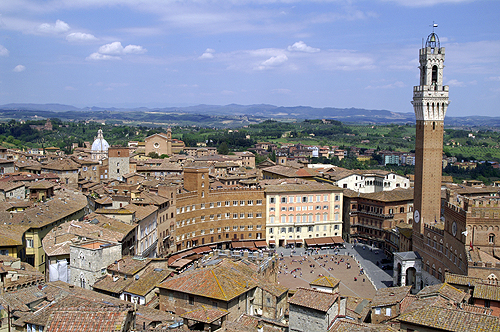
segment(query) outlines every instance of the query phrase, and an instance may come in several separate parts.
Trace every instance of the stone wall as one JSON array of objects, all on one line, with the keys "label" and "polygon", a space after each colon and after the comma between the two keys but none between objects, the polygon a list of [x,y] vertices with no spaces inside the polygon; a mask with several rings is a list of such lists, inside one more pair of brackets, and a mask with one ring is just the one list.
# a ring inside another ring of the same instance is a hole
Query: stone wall
[{"label": "stone wall", "polygon": [[98,278],[105,275],[107,266],[121,258],[121,244],[110,244],[100,241],[91,241],[87,242],[83,242],[75,245],[70,245],[70,279],[69,283],[86,289],[92,289],[92,287]]}]

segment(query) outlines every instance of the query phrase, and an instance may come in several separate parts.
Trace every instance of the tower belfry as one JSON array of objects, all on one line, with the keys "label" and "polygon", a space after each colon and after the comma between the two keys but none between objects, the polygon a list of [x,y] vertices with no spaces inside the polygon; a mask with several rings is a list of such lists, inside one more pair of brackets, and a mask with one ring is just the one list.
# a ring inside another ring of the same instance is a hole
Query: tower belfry
[{"label": "tower belfry", "polygon": [[445,48],[440,46],[440,42],[436,33],[432,32],[428,37],[424,47],[419,50],[420,85],[413,87],[413,103],[416,119],[415,168],[414,203],[414,216],[413,229],[416,249],[418,250],[420,236],[423,232],[423,225],[434,223],[440,220],[441,214],[441,189],[443,136],[444,128],[444,120],[449,102],[448,95],[448,86],[443,86],[443,74],[445,54]]}]

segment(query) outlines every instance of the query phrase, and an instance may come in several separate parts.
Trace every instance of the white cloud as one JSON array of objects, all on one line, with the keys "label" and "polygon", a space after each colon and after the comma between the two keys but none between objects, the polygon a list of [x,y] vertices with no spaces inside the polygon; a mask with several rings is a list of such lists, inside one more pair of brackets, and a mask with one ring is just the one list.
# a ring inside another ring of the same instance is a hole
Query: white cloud
[{"label": "white cloud", "polygon": [[198,58],[201,59],[213,59],[214,57],[215,50],[208,48],[207,48],[203,54]]},{"label": "white cloud", "polygon": [[122,46],[121,42],[112,42],[114,43],[106,44],[104,45],[99,48],[98,52],[102,54],[109,55],[113,55],[136,54],[141,54],[146,52],[147,50],[142,47],[143,46],[133,45],[128,45],[125,47]]},{"label": "white cloud", "polygon": [[114,43],[106,44],[100,47],[98,51],[100,54],[113,55],[119,55],[123,53],[123,47],[121,43],[122,42],[112,42]]},{"label": "white cloud", "polygon": [[121,60],[121,55],[134,54],[142,54],[148,51],[141,46],[135,45],[128,45],[125,47],[122,46],[121,42],[115,42],[103,45],[97,50],[99,51],[92,54],[85,59],[97,61],[100,60]]},{"label": "white cloud", "polygon": [[260,70],[269,69],[267,68],[275,67],[279,66],[285,63],[288,59],[288,57],[284,54],[278,54],[280,55],[273,56],[270,58],[264,61],[257,67],[255,69]]},{"label": "white cloud", "polygon": [[77,89],[71,86],[66,86],[64,89],[67,91],[76,91]]},{"label": "white cloud", "polygon": [[320,51],[320,49],[318,48],[314,48],[307,45],[302,41],[299,41],[290,46],[287,47],[288,51],[292,51],[290,52],[297,51],[311,53],[315,53]]},{"label": "white cloud", "polygon": [[486,80],[493,81],[500,81],[500,76],[495,76],[497,77],[490,77]]},{"label": "white cloud", "polygon": [[97,52],[93,53],[85,59],[88,60],[92,61],[109,60],[121,60],[121,57],[108,55],[103,54]]},{"label": "white cloud", "polygon": [[2,45],[0,45],[0,56],[7,56],[9,55],[9,51]]},{"label": "white cloud", "polygon": [[400,81],[396,81],[396,82],[384,85],[374,86],[368,86],[364,89],[386,89],[403,88],[407,86],[402,82]]},{"label": "white cloud", "polygon": [[385,0],[383,1],[390,2],[394,2],[400,5],[411,7],[419,7],[432,6],[442,4],[451,4],[460,3],[471,2],[474,0]]},{"label": "white cloud", "polygon": [[71,42],[90,41],[98,40],[97,39],[94,35],[85,33],[77,32],[73,32],[75,33],[71,33],[66,36],[66,39]]},{"label": "white cloud", "polygon": [[454,79],[447,81],[447,85],[451,86],[460,87],[464,87],[467,85],[463,82],[461,82],[455,79]]},{"label": "white cloud", "polygon": [[123,53],[126,54],[142,54],[146,52],[147,52],[147,50],[141,46],[137,45],[128,45],[123,49]]},{"label": "white cloud", "polygon": [[15,72],[21,72],[25,71],[26,67],[22,65],[18,65],[12,70]]},{"label": "white cloud", "polygon": [[69,31],[70,27],[67,23],[63,22],[65,21],[57,20],[55,24],[45,23],[42,24],[38,26],[38,31],[43,33],[50,34],[57,34]]},{"label": "white cloud", "polygon": [[330,50],[327,52],[322,52],[317,54],[322,56],[317,59],[317,63],[329,70],[371,70],[376,68],[375,62],[372,55],[366,54],[361,54],[354,51],[346,50]]}]

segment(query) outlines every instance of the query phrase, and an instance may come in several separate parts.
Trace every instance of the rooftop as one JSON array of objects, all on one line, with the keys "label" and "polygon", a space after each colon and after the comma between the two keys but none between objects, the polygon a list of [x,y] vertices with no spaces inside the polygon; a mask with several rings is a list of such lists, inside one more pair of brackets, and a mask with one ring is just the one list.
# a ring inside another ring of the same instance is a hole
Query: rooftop
[{"label": "rooftop", "polygon": [[399,316],[397,319],[399,321],[446,331],[462,331],[475,332],[484,331],[493,332],[500,331],[500,322],[498,317],[474,313],[468,311],[444,308],[437,306],[428,306],[418,310],[410,311]]},{"label": "rooftop", "polygon": [[320,277],[311,282],[310,283],[311,286],[320,286],[333,288],[338,287],[339,284],[341,280],[333,277],[327,276],[324,276]]},{"label": "rooftop", "polygon": [[316,310],[323,312],[327,312],[339,297],[338,293],[328,293],[311,289],[302,288],[298,288],[294,295],[288,300],[288,303],[291,304]]},{"label": "rooftop", "polygon": [[372,301],[372,307],[377,307],[395,305],[393,304],[399,303],[409,294],[412,286],[404,286],[400,287],[394,287],[382,288],[377,291]]}]

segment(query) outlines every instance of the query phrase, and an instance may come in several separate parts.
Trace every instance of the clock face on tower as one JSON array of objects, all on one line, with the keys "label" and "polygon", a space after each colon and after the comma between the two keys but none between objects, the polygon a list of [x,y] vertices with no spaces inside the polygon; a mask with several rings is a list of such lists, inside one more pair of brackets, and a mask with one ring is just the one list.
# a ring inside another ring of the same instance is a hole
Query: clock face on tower
[{"label": "clock face on tower", "polygon": [[420,215],[418,210],[415,210],[414,215],[414,221],[417,223],[419,223],[420,219]]},{"label": "clock face on tower", "polygon": [[456,236],[457,230],[457,225],[455,221],[452,223],[452,235],[455,236]]}]

